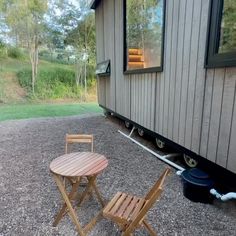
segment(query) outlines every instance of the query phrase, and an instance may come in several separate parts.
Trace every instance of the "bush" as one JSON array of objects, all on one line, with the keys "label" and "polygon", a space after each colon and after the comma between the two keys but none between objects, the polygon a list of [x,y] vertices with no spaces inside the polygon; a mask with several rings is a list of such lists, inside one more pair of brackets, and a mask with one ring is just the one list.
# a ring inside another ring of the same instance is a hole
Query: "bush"
[{"label": "bush", "polygon": [[8,56],[15,59],[20,59],[24,57],[23,53],[20,48],[14,47],[10,47],[8,50]]},{"label": "bush", "polygon": [[22,86],[20,87],[26,88],[29,92],[31,89],[31,73],[32,73],[30,69],[24,69],[20,71],[17,74],[18,79],[19,83]]},{"label": "bush", "polygon": [[[46,99],[67,98],[79,98],[81,89],[76,86],[75,79],[75,72],[71,70],[57,67],[52,68],[43,68],[39,71],[36,82],[35,87],[35,98],[42,99]],[[28,90],[30,95],[32,90],[31,85],[31,69],[24,69],[17,73],[18,79],[20,85]]]},{"label": "bush", "polygon": [[5,44],[1,41],[0,42],[0,60],[2,58],[6,58],[7,56],[7,48]]}]

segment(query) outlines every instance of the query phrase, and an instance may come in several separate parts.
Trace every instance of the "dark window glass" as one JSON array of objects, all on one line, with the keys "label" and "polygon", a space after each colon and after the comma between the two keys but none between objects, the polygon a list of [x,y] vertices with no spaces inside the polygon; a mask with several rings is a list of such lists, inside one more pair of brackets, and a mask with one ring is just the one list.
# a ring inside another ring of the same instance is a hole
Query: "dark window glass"
[{"label": "dark window glass", "polygon": [[236,0],[211,0],[211,11],[209,28],[208,49],[206,60],[206,67],[214,68],[215,67],[223,67],[236,66]]},{"label": "dark window glass", "polygon": [[126,70],[137,70],[149,68],[157,68],[162,66],[162,48],[163,30],[164,0],[126,0],[126,65]]}]

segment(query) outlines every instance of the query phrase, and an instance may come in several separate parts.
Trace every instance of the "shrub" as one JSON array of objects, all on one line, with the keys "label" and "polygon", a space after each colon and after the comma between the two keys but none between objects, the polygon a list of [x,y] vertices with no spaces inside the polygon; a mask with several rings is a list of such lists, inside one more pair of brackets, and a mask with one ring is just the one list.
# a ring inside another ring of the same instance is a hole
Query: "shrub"
[{"label": "shrub", "polygon": [[24,69],[20,71],[17,74],[18,79],[19,83],[22,86],[20,87],[26,88],[29,92],[31,89],[31,75],[32,73],[30,69]]},{"label": "shrub", "polygon": [[2,58],[6,58],[7,56],[7,48],[5,44],[1,41],[0,42],[0,60]]},{"label": "shrub", "polygon": [[[79,98],[81,89],[76,86],[75,79],[75,72],[71,70],[58,67],[54,67],[52,68],[43,68],[39,71],[36,82],[35,87],[35,94],[34,98],[43,99],[69,98]],[[17,74],[20,85],[28,90],[29,94],[31,94],[31,69],[24,69],[17,73]]]},{"label": "shrub", "polygon": [[20,59],[24,57],[23,53],[20,48],[14,47],[10,47],[8,50],[8,56],[15,59]]}]

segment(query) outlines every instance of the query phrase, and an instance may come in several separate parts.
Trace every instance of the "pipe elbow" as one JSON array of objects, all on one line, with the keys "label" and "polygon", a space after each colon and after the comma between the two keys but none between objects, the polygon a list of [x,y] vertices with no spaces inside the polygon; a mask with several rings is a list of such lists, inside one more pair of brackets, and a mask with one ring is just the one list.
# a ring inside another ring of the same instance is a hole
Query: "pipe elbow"
[{"label": "pipe elbow", "polygon": [[211,188],[210,193],[218,199],[221,199],[222,195],[215,190],[216,189],[212,189]]},{"label": "pipe elbow", "polygon": [[234,192],[230,192],[226,194],[221,196],[221,200],[224,201],[231,200],[232,199],[236,199],[236,193]]}]

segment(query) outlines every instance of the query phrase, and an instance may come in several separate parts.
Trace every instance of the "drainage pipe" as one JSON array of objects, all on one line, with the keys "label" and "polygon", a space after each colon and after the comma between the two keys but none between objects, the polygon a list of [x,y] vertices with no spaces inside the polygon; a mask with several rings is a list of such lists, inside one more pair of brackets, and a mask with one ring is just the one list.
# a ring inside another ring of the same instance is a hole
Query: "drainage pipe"
[{"label": "drainage pipe", "polygon": [[172,154],[164,155],[162,156],[156,153],[147,147],[140,143],[134,139],[132,138],[128,135],[119,130],[118,131],[118,132],[135,143],[147,151],[155,156],[159,159],[173,167],[181,171],[182,171],[186,170],[182,167],[167,159],[168,158],[173,157],[179,155],[177,154]]},{"label": "drainage pipe", "polygon": [[223,194],[223,195],[217,192],[217,190],[213,189],[212,190],[211,188],[210,193],[216,197],[216,198],[221,200],[224,201],[230,200],[232,199],[236,199],[236,192],[230,192],[226,194]]}]

